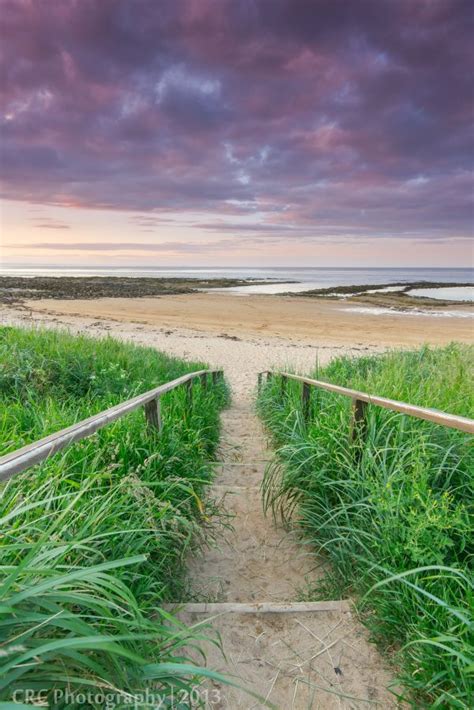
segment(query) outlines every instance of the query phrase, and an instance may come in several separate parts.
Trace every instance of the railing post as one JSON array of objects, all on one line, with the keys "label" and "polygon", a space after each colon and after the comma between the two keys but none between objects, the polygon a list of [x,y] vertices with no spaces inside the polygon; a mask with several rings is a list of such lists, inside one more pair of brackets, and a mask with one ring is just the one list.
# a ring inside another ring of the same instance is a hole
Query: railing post
[{"label": "railing post", "polygon": [[286,395],[287,378],[285,375],[281,375],[281,396],[282,398]]},{"label": "railing post", "polygon": [[217,384],[218,380],[218,373],[217,371],[213,371],[212,374],[212,383],[214,387]]},{"label": "railing post", "polygon": [[303,382],[302,393],[301,392],[302,402],[302,406],[303,420],[308,421],[310,413],[310,386],[307,382]]},{"label": "railing post", "polygon": [[161,398],[157,397],[144,404],[145,415],[148,427],[159,432],[162,430],[162,423],[161,414],[160,399]]},{"label": "railing post", "polygon": [[267,374],[267,384],[270,384],[273,378],[273,375],[274,373],[270,371],[268,371]]},{"label": "railing post", "polygon": [[352,401],[352,412],[349,436],[350,443],[353,443],[357,441],[362,442],[366,432],[367,426],[367,403],[361,399],[354,398]]},{"label": "railing post", "polygon": [[200,375],[201,386],[203,390],[207,392],[208,388],[208,374],[207,372]]},{"label": "railing post", "polygon": [[193,380],[191,379],[185,383],[186,391],[186,400],[188,408],[190,409],[192,408],[193,400]]},{"label": "railing post", "polygon": [[260,393],[262,385],[262,374],[260,371],[258,374],[257,390],[259,394]]}]

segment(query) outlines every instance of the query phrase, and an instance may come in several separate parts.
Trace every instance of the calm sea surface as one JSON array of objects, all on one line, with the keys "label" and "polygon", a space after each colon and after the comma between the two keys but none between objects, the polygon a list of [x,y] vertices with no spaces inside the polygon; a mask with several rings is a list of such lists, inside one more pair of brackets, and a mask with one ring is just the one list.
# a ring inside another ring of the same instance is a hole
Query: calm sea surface
[{"label": "calm sea surface", "polygon": [[[265,267],[174,267],[161,268],[151,267],[107,268],[46,268],[0,268],[0,275],[37,276],[97,276],[168,277],[206,279],[225,278],[236,278],[268,281],[263,285],[253,285],[225,290],[243,293],[277,293],[290,290],[296,292],[304,290],[346,285],[379,284],[389,285],[395,282],[429,281],[434,282],[474,283],[474,268],[371,268]],[[452,292],[457,297],[452,300],[470,300],[472,296],[472,289],[457,289]],[[275,281],[292,281],[297,283],[278,285]],[[445,289],[442,298],[448,298],[449,288],[447,294]]]}]

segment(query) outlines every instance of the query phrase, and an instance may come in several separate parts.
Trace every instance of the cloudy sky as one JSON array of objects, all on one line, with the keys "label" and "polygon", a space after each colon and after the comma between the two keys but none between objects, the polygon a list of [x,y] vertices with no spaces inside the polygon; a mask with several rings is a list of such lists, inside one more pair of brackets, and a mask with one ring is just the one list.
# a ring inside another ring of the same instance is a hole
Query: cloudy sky
[{"label": "cloudy sky", "polygon": [[455,0],[0,0],[2,43],[1,106],[2,264],[231,265],[467,265],[472,257],[472,3]]}]

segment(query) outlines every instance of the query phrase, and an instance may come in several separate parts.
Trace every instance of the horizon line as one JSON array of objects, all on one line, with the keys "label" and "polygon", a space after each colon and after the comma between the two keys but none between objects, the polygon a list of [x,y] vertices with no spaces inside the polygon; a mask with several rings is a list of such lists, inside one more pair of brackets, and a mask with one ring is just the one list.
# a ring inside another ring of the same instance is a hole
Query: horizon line
[{"label": "horizon line", "polygon": [[135,264],[128,266],[113,265],[109,266],[101,265],[94,266],[86,265],[76,265],[72,266],[64,264],[58,265],[19,265],[15,264],[10,266],[0,264],[0,272],[3,270],[36,270],[40,269],[57,270],[65,269],[70,270],[86,270],[90,271],[101,270],[128,270],[137,269],[144,270],[167,271],[175,269],[212,270],[222,269],[283,270],[299,269],[303,270],[312,269],[343,270],[396,270],[403,269],[418,270],[422,269],[439,270],[474,270],[474,264],[461,266],[435,266],[425,265],[411,266],[407,265],[391,266],[370,266],[366,265],[354,266],[332,266],[282,265],[255,266],[251,265],[181,265],[151,266]]}]

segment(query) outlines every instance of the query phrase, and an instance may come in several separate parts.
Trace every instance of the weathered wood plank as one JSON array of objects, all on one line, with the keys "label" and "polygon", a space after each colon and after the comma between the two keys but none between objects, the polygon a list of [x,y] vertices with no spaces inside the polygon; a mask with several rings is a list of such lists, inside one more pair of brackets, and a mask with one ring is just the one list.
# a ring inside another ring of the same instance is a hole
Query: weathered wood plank
[{"label": "weathered wood plank", "polygon": [[345,612],[350,611],[351,605],[350,600],[331,600],[327,601],[282,603],[274,602],[246,603],[229,602],[215,603],[167,603],[162,605],[165,610],[177,610],[182,612],[193,613],[220,614],[225,613],[243,613],[247,614],[264,613],[304,613],[327,612]]},{"label": "weathered wood plank", "polygon": [[274,373],[284,376],[290,379],[304,383],[311,387],[316,387],[331,392],[362,401],[366,403],[435,423],[436,424],[463,431],[467,433],[474,434],[474,420],[466,417],[446,413],[436,409],[422,407],[374,395],[325,382],[284,372]]},{"label": "weathered wood plank", "polygon": [[149,428],[154,430],[161,431],[162,427],[161,410],[160,402],[160,398],[157,397],[149,402],[145,403],[144,407],[146,420]]},{"label": "weathered wood plank", "polygon": [[185,383],[186,391],[186,400],[188,409],[190,410],[192,409],[193,401],[193,382],[194,381],[190,380]]},{"label": "weathered wood plank", "polygon": [[349,440],[354,444],[357,440],[360,444],[364,440],[367,427],[367,410],[368,404],[360,399],[354,398],[352,401],[352,411],[349,435]]},{"label": "weathered wood plank", "polygon": [[301,391],[303,417],[305,421],[309,420],[310,413],[310,409],[311,401],[310,402],[311,392],[310,388],[309,383],[303,382],[302,393]]},{"label": "weathered wood plank", "polygon": [[205,373],[211,373],[213,377],[223,371],[211,370],[202,370],[193,373],[189,373],[112,407],[97,414],[12,452],[0,457],[0,480],[6,480],[29,467],[41,462],[58,451],[77,441],[84,439],[102,428],[164,394]]}]

